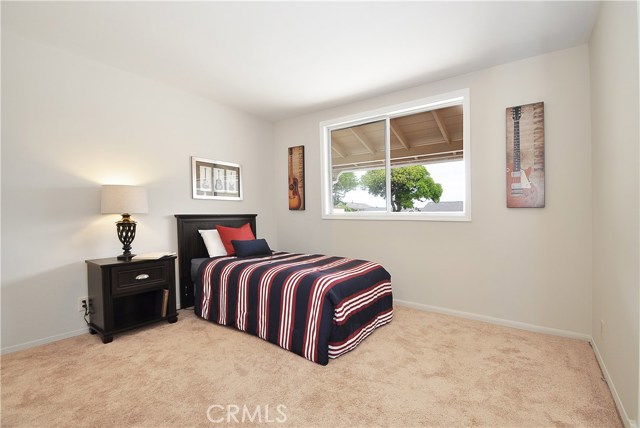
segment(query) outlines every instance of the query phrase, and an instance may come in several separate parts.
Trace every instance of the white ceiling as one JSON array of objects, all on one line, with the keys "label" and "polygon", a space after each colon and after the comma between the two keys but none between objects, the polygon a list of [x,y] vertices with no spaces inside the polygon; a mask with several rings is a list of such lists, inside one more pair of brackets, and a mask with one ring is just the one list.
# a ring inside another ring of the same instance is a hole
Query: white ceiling
[{"label": "white ceiling", "polygon": [[587,42],[598,11],[598,2],[229,2],[10,2],[2,1],[2,28],[112,66],[174,86],[273,121],[381,94],[527,57],[574,46]]}]

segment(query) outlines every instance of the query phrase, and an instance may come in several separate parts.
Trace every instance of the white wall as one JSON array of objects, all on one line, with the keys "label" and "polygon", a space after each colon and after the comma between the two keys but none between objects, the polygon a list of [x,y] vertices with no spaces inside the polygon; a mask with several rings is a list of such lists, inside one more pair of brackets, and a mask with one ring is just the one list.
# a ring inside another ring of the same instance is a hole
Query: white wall
[{"label": "white wall", "polygon": [[[609,376],[614,396],[622,403],[625,412],[624,419],[638,420],[639,356],[639,289],[640,285],[639,264],[640,257],[639,160],[640,137],[639,122],[638,16],[635,2],[603,2],[590,42],[592,106],[593,213],[593,335],[598,352]],[[601,320],[605,323],[604,334],[601,334]]]},{"label": "white wall", "polygon": [[[178,251],[174,213],[258,213],[258,233],[277,246],[274,213],[271,208],[272,188],[266,178],[273,168],[263,160],[273,157],[273,128],[271,124],[248,115],[154,82],[29,41],[3,30],[2,39],[2,329],[1,334],[3,351],[20,349],[23,345],[43,342],[86,331],[81,314],[77,310],[77,298],[87,294],[85,259],[116,256],[122,251],[114,229],[118,216],[100,216],[100,184],[133,184],[146,186],[149,194],[149,214],[134,216],[139,222],[133,252]],[[243,167],[245,201],[211,201],[191,199],[190,155],[238,163]]]},{"label": "white wall", "polygon": [[[371,259],[382,263],[392,274],[395,298],[415,303],[571,332],[586,338],[591,332],[591,272],[588,264],[591,259],[591,179],[589,61],[587,45],[516,62],[360,102],[276,123],[275,132],[275,158],[277,182],[283,190],[287,183],[285,154],[287,146],[306,145],[307,211],[290,213],[286,208],[285,191],[276,193],[279,244],[281,248],[299,251],[311,251]],[[470,87],[472,171],[472,222],[322,220],[320,202],[320,153],[319,122],[364,111]],[[546,209],[507,209],[505,194],[505,109],[509,106],[545,101],[546,165]]]}]

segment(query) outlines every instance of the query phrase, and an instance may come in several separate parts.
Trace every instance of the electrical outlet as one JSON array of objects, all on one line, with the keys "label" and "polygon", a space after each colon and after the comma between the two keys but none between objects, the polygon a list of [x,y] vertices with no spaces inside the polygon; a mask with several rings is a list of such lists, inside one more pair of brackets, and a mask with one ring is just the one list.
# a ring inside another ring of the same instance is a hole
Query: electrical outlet
[{"label": "electrical outlet", "polygon": [[605,331],[605,322],[602,318],[601,320],[600,327],[600,336],[603,337],[604,337]]},{"label": "electrical outlet", "polygon": [[76,309],[80,312],[85,312],[85,307],[84,309],[85,302],[87,306],[89,301],[88,296],[83,296],[85,297],[79,297],[78,300],[78,309]]}]

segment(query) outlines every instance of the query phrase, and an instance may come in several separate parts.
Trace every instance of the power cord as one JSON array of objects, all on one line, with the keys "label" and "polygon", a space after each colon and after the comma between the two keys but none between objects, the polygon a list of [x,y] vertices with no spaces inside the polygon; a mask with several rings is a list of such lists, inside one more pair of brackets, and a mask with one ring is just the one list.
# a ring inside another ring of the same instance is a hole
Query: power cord
[{"label": "power cord", "polygon": [[84,301],[82,307],[84,308],[85,312],[83,316],[84,319],[87,325],[88,326],[89,326],[89,322],[87,318],[87,317],[89,314],[89,308],[88,301]]}]

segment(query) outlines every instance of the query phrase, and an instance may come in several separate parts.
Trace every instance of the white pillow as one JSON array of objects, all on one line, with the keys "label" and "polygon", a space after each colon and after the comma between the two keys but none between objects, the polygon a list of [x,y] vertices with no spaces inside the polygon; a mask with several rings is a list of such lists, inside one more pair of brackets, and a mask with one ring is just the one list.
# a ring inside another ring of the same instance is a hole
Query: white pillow
[{"label": "white pillow", "polygon": [[218,231],[214,229],[210,230],[199,230],[204,242],[208,252],[209,257],[226,256],[227,252],[223,244]]}]

